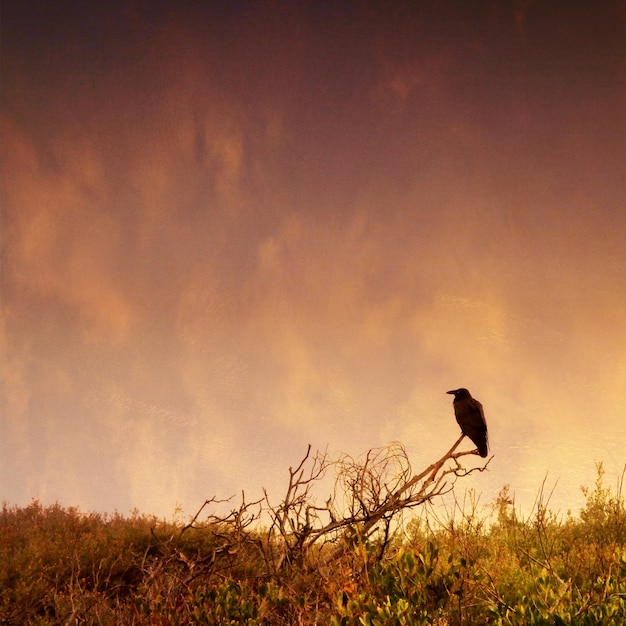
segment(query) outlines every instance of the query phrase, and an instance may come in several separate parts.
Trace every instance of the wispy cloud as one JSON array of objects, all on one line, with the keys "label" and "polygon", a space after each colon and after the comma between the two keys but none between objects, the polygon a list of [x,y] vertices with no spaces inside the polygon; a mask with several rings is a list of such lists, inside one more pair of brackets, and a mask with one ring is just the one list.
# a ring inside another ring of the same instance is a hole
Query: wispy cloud
[{"label": "wispy cloud", "polygon": [[[546,51],[533,7],[513,4],[476,25],[468,15],[439,15],[424,9],[383,16],[337,14],[330,22],[309,8],[227,14],[125,11],[128,45],[110,20],[102,34],[94,21],[84,25],[102,46],[68,28],[65,35],[37,41],[54,49],[46,69],[13,42],[22,72],[8,68],[2,115],[2,471],[8,499],[24,502],[33,496],[96,508],[139,508],[170,515],[177,501],[190,510],[207,496],[282,484],[281,473],[310,443],[355,454],[397,438],[407,443],[418,463],[458,434],[446,389],[468,385],[486,405],[497,466],[486,484],[495,492],[507,481],[529,492],[545,470],[567,473],[569,494],[578,487],[570,472],[576,450],[592,461],[619,456],[626,347],[624,320],[623,184],[618,169],[621,93],[594,74],[568,74],[579,94],[568,100],[569,86],[551,80],[538,52]],[[606,71],[617,63],[585,39],[582,44]],[[570,68],[570,43],[555,42],[555,59]],[[511,45],[489,27],[501,21],[506,32],[523,31]]]}]

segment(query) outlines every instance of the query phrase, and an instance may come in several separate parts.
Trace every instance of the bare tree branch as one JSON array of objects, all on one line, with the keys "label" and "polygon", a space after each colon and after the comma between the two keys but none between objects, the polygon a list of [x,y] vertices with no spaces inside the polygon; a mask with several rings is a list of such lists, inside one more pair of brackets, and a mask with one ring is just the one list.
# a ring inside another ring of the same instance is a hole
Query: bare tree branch
[{"label": "bare tree branch", "polygon": [[[275,576],[293,563],[301,563],[312,554],[311,549],[317,545],[317,558],[328,564],[340,556],[347,548],[346,536],[366,539],[379,532],[382,538],[381,556],[389,540],[391,525],[397,513],[419,506],[451,491],[457,479],[487,469],[491,458],[480,467],[464,468],[460,461],[465,455],[474,455],[477,451],[455,452],[464,437],[463,434],[440,459],[415,475],[405,448],[401,443],[395,442],[386,447],[368,450],[360,460],[345,454],[335,461],[329,459],[327,452],[311,455],[311,445],[295,469],[289,467],[289,479],[284,498],[277,504],[273,504],[265,488],[261,499],[247,503],[243,492],[240,506],[223,516],[210,514],[202,525],[198,519],[208,506],[230,500],[207,499],[180,534],[194,528],[210,528],[218,542],[203,571],[213,571],[219,558],[234,558],[242,542],[261,552],[268,575]],[[336,473],[333,491],[323,504],[318,504],[314,491],[332,466]],[[264,532],[259,527],[263,520],[268,520]]]}]

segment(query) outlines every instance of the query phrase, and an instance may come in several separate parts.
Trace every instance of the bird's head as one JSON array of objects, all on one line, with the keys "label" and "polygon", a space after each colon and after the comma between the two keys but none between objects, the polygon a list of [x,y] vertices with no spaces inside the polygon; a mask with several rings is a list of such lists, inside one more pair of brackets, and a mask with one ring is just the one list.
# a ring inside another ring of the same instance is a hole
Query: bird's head
[{"label": "bird's head", "polygon": [[447,391],[448,392],[445,393],[454,395],[455,399],[460,399],[472,397],[471,396],[469,392],[466,388],[459,388],[459,389]]}]

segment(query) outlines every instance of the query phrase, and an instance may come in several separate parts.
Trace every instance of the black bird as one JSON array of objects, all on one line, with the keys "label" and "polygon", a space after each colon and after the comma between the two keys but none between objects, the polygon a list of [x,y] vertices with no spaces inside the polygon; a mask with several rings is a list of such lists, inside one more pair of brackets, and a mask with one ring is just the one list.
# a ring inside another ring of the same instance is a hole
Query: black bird
[{"label": "black bird", "polygon": [[453,405],[457,422],[460,426],[463,434],[468,437],[477,446],[477,450],[481,457],[487,457],[488,453],[488,439],[487,426],[482,405],[479,401],[473,398],[468,390],[463,388],[445,392],[454,395]]}]

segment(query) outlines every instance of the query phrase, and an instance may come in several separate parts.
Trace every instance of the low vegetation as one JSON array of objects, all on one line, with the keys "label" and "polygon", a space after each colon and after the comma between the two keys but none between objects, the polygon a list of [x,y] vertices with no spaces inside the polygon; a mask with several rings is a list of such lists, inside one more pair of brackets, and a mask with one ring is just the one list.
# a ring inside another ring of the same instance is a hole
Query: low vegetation
[{"label": "low vegetation", "polygon": [[[220,518],[208,511],[219,504],[210,499],[187,525],[134,514],[129,517],[81,513],[76,509],[42,505],[36,501],[24,508],[4,506],[0,516],[0,624],[152,624],[222,624],[445,625],[626,624],[626,512],[621,491],[623,475],[614,489],[606,486],[601,464],[594,487],[585,490],[586,504],[579,514],[560,518],[549,510],[541,490],[532,516],[520,520],[507,486],[488,508],[479,508],[471,497],[443,519],[435,520],[433,500],[450,491],[466,473],[453,450],[423,473],[414,476],[401,446],[369,452],[364,459],[329,463],[325,455],[305,459],[291,474],[286,497],[275,506],[267,498],[239,506]],[[335,493],[320,506],[314,502],[312,488],[330,467],[339,470]]]}]

